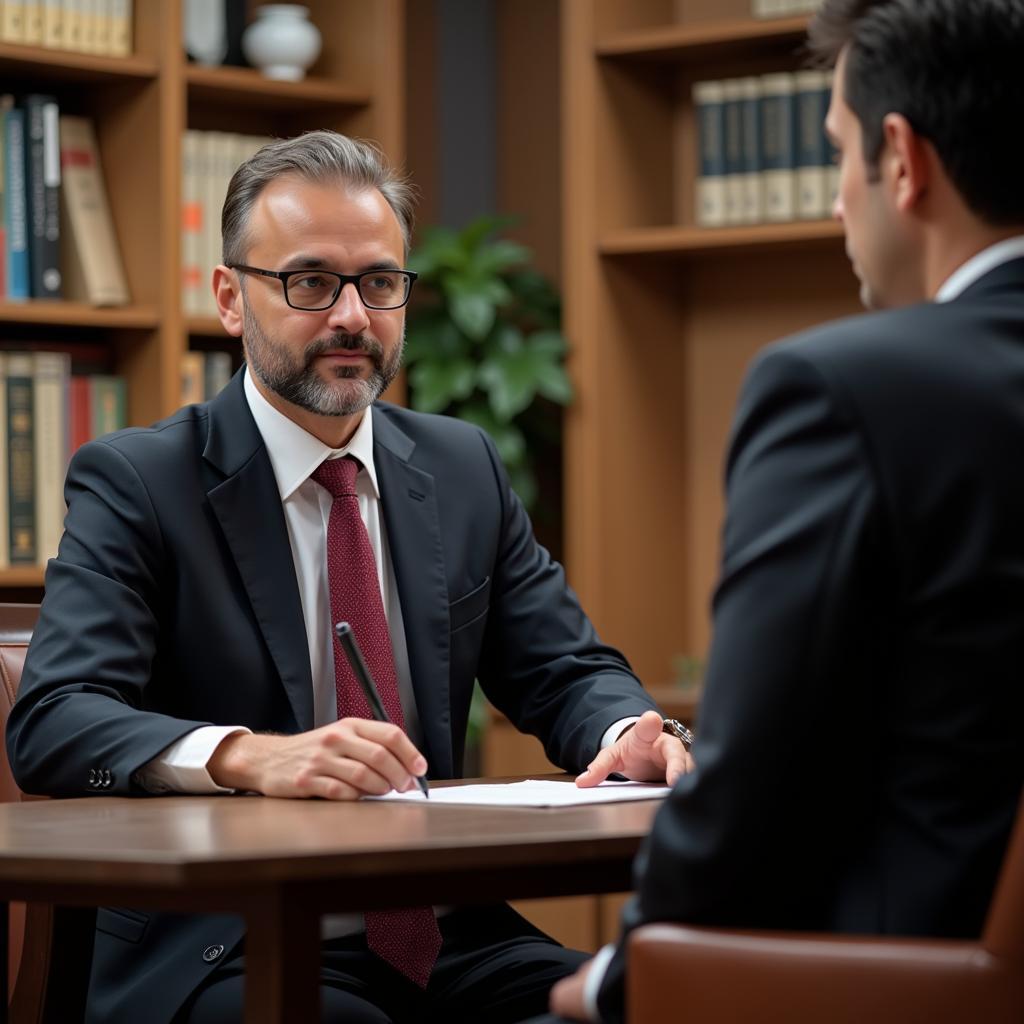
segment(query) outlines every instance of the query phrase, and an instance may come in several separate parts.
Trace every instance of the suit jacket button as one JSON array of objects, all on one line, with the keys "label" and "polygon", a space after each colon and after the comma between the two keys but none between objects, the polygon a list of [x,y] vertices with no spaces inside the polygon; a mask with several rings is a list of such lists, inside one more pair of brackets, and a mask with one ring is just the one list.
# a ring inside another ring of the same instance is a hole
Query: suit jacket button
[{"label": "suit jacket button", "polygon": [[206,963],[211,963],[220,958],[224,951],[224,946],[220,944],[216,944],[207,947],[202,954],[202,958]]},{"label": "suit jacket button", "polygon": [[95,787],[97,783],[97,774],[95,769],[90,769],[88,776],[88,784],[93,787]]}]

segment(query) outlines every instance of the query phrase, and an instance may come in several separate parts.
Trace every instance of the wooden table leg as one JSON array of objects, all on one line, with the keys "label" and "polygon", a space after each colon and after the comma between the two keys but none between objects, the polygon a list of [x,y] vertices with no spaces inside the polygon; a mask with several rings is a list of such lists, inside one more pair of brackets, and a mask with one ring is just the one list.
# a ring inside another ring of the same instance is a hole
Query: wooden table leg
[{"label": "wooden table leg", "polygon": [[275,888],[255,900],[246,914],[247,925],[246,946],[245,1024],[317,1024],[320,1019],[320,999],[319,984],[321,953],[319,913],[306,908],[285,889]]}]

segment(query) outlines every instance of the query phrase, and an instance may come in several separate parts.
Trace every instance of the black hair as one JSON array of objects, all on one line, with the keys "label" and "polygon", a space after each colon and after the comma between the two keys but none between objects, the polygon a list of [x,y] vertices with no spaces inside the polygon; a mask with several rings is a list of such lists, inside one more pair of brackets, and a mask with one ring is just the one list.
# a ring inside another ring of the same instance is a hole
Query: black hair
[{"label": "black hair", "polygon": [[861,124],[865,162],[876,176],[884,143],[883,118],[891,112],[904,115],[917,134],[931,141],[952,183],[973,213],[991,225],[1004,226],[1024,223],[1024,0],[826,0],[810,25],[810,52],[831,65],[845,49],[844,100]]}]

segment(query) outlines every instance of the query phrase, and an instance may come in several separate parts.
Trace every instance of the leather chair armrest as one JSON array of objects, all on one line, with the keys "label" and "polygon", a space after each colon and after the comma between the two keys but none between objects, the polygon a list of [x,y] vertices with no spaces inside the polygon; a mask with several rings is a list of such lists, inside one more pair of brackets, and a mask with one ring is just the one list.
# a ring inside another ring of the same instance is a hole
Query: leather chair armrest
[{"label": "leather chair armrest", "polygon": [[650,925],[637,929],[629,939],[627,978],[627,1021],[631,1024],[659,1024],[667,1020],[695,1020],[701,1024],[784,1021],[788,1024],[880,1024],[891,1021],[905,1024],[963,1024],[964,1020],[984,1020],[989,1024],[1024,1020],[1024,998],[1021,981],[974,942],[738,932],[670,925]]}]

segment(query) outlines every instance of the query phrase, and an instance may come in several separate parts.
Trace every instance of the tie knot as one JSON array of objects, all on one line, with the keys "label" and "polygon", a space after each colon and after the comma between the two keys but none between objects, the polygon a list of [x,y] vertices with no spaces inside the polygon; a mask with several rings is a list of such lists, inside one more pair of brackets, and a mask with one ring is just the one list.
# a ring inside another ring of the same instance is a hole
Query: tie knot
[{"label": "tie knot", "polygon": [[358,463],[351,455],[338,458],[325,460],[312,474],[312,479],[329,491],[335,499],[340,496],[356,494],[355,482],[359,467]]}]

